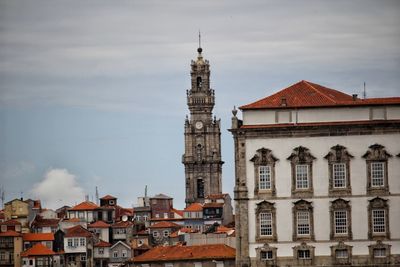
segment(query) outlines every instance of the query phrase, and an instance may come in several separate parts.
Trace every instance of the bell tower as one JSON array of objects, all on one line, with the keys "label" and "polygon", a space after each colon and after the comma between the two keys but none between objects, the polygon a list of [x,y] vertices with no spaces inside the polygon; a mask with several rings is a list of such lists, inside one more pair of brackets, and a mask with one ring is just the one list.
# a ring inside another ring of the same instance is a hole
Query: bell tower
[{"label": "bell tower", "polygon": [[185,201],[187,206],[195,202],[203,203],[206,196],[212,194],[222,194],[222,169],[220,133],[220,119],[212,118],[212,112],[215,102],[215,97],[214,90],[210,88],[210,66],[208,60],[204,60],[202,54],[202,49],[199,44],[197,59],[191,61],[191,89],[187,91],[187,102],[190,113],[190,117],[187,116],[185,122],[185,152],[183,156],[182,161],[185,167],[185,174],[186,196]]}]

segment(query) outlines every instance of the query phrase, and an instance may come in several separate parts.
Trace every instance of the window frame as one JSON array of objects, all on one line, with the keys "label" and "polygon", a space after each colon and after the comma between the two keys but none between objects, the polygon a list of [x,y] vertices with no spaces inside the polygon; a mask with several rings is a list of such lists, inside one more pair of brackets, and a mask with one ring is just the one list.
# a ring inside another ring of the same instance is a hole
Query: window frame
[{"label": "window frame", "polygon": [[[333,200],[330,205],[330,239],[339,241],[352,240],[353,236],[352,231],[352,221],[351,208],[350,201],[340,198]],[[338,220],[336,214],[340,212],[341,213],[345,213],[345,219],[346,225],[343,227],[347,230],[344,232],[337,232],[338,226],[337,224]]]},{"label": "window frame", "polygon": [[[389,209],[386,198],[385,200],[379,197],[376,197],[370,200],[369,199],[368,212],[368,235],[369,239],[373,240],[390,239],[389,216]],[[383,216],[384,214],[383,220],[384,232],[382,231],[375,231],[375,226],[377,226],[375,223],[374,215],[374,211],[383,211]]]},{"label": "window frame", "polygon": [[[314,192],[313,185],[313,162],[316,158],[311,154],[308,148],[301,146],[297,146],[299,147],[294,148],[292,154],[287,158],[291,163],[291,193],[293,198],[307,198],[312,197]],[[304,167],[307,166],[306,177],[306,182],[307,186],[300,187],[298,186],[299,178],[299,173],[300,167]]]},{"label": "window frame", "polygon": [[[293,232],[292,237],[293,241],[315,241],[314,226],[313,209],[312,202],[309,202],[303,199],[301,199],[293,203],[292,212],[293,223],[292,221],[293,228]],[[297,216],[301,213],[306,214],[308,214],[308,234],[303,233],[299,233],[299,219],[302,219]]]},{"label": "window frame", "polygon": [[[275,168],[275,163],[279,160],[273,154],[271,150],[263,147],[258,149],[255,154],[250,160],[253,164],[254,168],[254,194],[256,198],[260,199],[264,199],[268,197],[276,197]],[[265,183],[262,180],[262,171],[263,167],[269,170],[269,181],[266,181],[265,184],[269,183],[269,187],[265,186],[261,186]]]},{"label": "window frame", "polygon": [[[371,196],[382,195],[389,195],[388,172],[389,168],[388,167],[389,158],[393,156],[387,152],[384,146],[379,144],[375,144],[370,146],[369,145],[369,149],[362,157],[365,159],[366,163],[367,190],[367,194]],[[377,165],[377,164],[381,165],[383,169],[383,178],[382,185],[374,185],[373,165]]]},{"label": "window frame", "polygon": [[[276,211],[275,204],[271,202],[264,200],[264,201],[257,203],[255,212],[256,218],[256,240],[259,242],[277,241],[276,220]],[[270,225],[264,224],[264,228],[262,224],[262,222],[263,224],[261,216],[266,215],[267,214],[271,215],[270,216]],[[264,230],[266,226],[271,231],[271,235],[266,235],[262,234],[262,226]]]},{"label": "window frame", "polygon": [[[329,188],[329,196],[346,196],[351,194],[351,179],[350,162],[353,157],[347,150],[347,148],[338,144],[331,147],[329,153],[323,158],[328,160],[328,166]],[[340,182],[343,186],[337,186]],[[336,169],[340,166],[341,170]],[[344,177],[337,177],[342,176]]]}]

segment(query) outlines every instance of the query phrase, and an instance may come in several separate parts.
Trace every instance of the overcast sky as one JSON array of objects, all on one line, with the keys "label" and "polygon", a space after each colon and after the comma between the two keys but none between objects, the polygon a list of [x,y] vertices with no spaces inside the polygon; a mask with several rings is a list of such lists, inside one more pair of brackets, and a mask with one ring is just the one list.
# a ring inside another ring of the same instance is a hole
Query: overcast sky
[{"label": "overcast sky", "polygon": [[211,84],[216,93],[216,105],[214,112],[222,121],[223,190],[232,194],[234,181],[233,142],[229,131],[232,108],[257,100],[301,80],[307,80],[351,94],[361,94],[365,81],[368,97],[400,96],[400,1],[170,1],[41,1],[0,0],[0,184],[5,190],[6,201],[22,196],[42,199],[46,207],[55,208],[65,204],[71,205],[83,201],[86,193],[92,198],[97,184],[101,196],[108,194],[118,197],[120,204],[130,208],[143,193],[146,184],[150,195],[164,193],[173,197],[176,208],[184,208],[184,168],[182,164],[184,119],[188,111],[186,103],[186,91],[190,85],[190,61],[196,58],[199,28],[202,33],[203,55],[211,64]]}]

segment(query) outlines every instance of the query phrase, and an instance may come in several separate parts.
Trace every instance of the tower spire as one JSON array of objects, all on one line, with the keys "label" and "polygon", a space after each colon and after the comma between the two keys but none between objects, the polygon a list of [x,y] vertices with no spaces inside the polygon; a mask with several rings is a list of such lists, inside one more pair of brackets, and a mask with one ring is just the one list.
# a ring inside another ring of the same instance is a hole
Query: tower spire
[{"label": "tower spire", "polygon": [[199,29],[199,48],[201,48],[201,33]]}]

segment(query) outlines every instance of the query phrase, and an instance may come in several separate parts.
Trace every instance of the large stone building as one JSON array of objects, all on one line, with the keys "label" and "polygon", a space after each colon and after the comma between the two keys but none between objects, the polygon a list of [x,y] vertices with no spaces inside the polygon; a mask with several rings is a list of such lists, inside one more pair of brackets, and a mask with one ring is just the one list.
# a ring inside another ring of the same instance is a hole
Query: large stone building
[{"label": "large stone building", "polygon": [[235,182],[236,226],[236,266],[335,266],[339,265],[356,266],[400,266],[400,97],[362,99],[306,81],[301,81],[268,97],[241,107],[243,120],[238,119],[234,109],[231,130],[234,138],[236,178]]},{"label": "large stone building", "polygon": [[210,66],[208,61],[203,59],[202,52],[202,48],[198,48],[198,56],[196,60],[191,62],[191,89],[187,91],[187,103],[190,111],[190,115],[185,122],[185,152],[183,156],[182,161],[185,166],[186,192],[186,197],[185,201],[187,206],[196,202],[203,203],[206,196],[212,194],[218,194],[222,193],[222,169],[220,133],[220,120],[212,117],[212,112],[215,102],[214,90],[210,88]]}]

